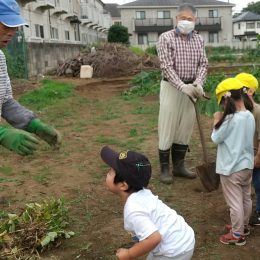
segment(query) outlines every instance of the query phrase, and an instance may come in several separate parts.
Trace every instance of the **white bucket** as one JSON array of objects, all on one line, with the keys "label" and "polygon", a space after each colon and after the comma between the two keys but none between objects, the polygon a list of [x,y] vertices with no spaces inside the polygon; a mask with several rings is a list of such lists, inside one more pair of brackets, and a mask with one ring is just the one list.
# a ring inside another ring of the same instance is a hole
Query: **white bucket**
[{"label": "white bucket", "polygon": [[92,78],[93,74],[93,67],[89,65],[82,65],[80,69],[80,78]]}]

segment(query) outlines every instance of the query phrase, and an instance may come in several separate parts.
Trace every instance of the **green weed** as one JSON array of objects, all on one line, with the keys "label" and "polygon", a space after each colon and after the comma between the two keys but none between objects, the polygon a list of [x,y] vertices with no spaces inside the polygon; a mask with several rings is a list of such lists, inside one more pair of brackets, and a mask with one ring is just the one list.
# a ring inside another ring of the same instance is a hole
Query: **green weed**
[{"label": "green weed", "polygon": [[133,128],[134,129],[130,129],[129,134],[130,137],[136,137],[137,135],[137,129]]},{"label": "green weed", "polygon": [[100,135],[101,136],[97,136],[95,140],[97,142],[102,144],[113,145],[121,145],[121,142],[119,141],[120,140],[112,137],[111,137]]},{"label": "green weed", "polygon": [[144,56],[145,52],[142,48],[130,46],[129,48],[132,52],[138,56]]},{"label": "green weed", "polygon": [[29,92],[22,96],[19,100],[22,104],[31,108],[32,109],[37,110],[41,110],[52,105],[56,104],[57,101],[73,96],[73,92],[74,86],[71,84],[62,83],[51,80],[42,80],[42,86],[38,89]]},{"label": "green weed", "polygon": [[0,172],[7,176],[9,176],[13,175],[13,171],[11,167],[7,166],[0,166]]},{"label": "green weed", "polygon": [[22,213],[18,215],[11,213],[6,214],[5,212],[1,214],[0,225],[0,230],[1,234],[0,241],[1,248],[0,255],[0,259],[6,259],[7,256],[17,259],[30,259],[26,257],[39,256],[39,251],[43,251],[54,243],[58,238],[61,243],[61,238],[69,238],[74,235],[74,232],[65,230],[69,223],[68,213],[68,209],[62,199],[50,199],[44,201],[41,203],[28,203]]},{"label": "green weed", "polygon": [[32,179],[33,177],[33,181],[34,180],[39,183],[43,185],[47,185],[49,180],[48,181],[48,177],[44,175],[33,175]]}]

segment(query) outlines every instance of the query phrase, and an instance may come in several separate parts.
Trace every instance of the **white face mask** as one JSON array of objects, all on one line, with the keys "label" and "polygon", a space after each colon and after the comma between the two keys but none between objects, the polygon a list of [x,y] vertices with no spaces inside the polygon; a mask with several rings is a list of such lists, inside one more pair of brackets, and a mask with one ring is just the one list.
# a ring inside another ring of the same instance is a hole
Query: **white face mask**
[{"label": "white face mask", "polygon": [[186,35],[193,31],[195,27],[195,23],[191,21],[184,20],[180,20],[179,22],[178,20],[177,27],[181,33]]}]

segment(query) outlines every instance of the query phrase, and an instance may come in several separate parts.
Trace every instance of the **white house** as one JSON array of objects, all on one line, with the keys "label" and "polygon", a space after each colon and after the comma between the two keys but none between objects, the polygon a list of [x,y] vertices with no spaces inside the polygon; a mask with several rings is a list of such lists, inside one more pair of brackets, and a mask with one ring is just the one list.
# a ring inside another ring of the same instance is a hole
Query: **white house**
[{"label": "white house", "polygon": [[257,35],[260,34],[260,16],[259,14],[253,13],[248,11],[241,14],[235,18],[233,20],[233,31],[234,37],[240,40],[256,40]]},{"label": "white house", "polygon": [[[180,0],[138,0],[118,7],[121,11],[121,17],[122,25],[127,27],[131,36],[130,41],[132,45],[146,46],[155,44],[157,41],[160,34],[168,30],[173,29],[176,25],[176,21],[177,9],[184,1]],[[235,5],[224,1],[208,0],[194,0],[185,2],[191,2],[197,9],[197,23],[195,28],[203,37],[207,45],[212,45],[221,43],[223,45],[228,45],[232,40],[232,9]]]}]

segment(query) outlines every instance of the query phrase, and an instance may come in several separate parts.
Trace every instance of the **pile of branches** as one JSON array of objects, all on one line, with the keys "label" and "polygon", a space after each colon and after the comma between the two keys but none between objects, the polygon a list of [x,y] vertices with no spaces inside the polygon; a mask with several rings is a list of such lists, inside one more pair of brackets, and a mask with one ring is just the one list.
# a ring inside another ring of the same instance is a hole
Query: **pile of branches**
[{"label": "pile of branches", "polygon": [[82,53],[76,57],[66,61],[58,67],[57,72],[58,76],[64,75],[70,73],[75,77],[80,74],[80,69],[81,65],[89,65],[93,67],[93,77],[112,77],[133,75],[142,71],[146,71],[155,69],[159,67],[159,62],[157,57],[146,54],[142,56],[138,56],[131,51],[127,46],[121,44],[115,43],[104,43],[97,47],[94,52],[88,51]]}]

